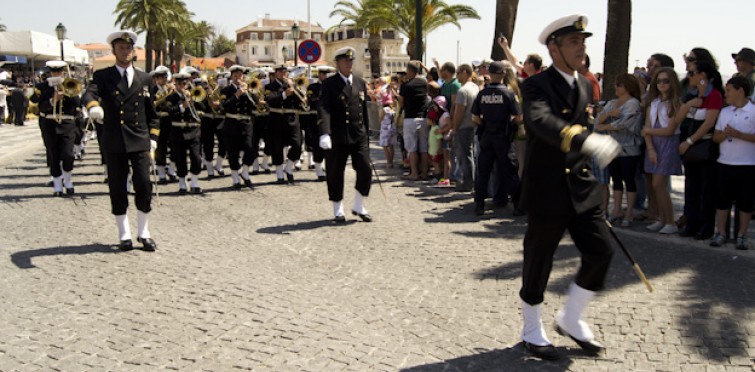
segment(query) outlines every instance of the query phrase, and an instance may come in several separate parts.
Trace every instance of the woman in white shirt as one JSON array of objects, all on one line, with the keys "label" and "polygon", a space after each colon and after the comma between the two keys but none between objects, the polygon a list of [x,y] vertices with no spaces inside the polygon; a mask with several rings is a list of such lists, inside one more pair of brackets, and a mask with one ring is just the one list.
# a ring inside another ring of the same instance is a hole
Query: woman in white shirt
[{"label": "woman in white shirt", "polygon": [[755,143],[755,105],[747,99],[747,95],[752,89],[750,81],[742,76],[730,78],[726,85],[726,100],[729,105],[722,110],[718,118],[713,137],[713,141],[720,144],[720,154],[717,160],[716,176],[717,180],[716,207],[716,232],[710,245],[716,247],[723,245],[726,239],[726,221],[733,203],[735,203],[739,212],[740,224],[736,240],[736,249],[745,250],[749,249],[746,235],[751,218],[755,201]]}]

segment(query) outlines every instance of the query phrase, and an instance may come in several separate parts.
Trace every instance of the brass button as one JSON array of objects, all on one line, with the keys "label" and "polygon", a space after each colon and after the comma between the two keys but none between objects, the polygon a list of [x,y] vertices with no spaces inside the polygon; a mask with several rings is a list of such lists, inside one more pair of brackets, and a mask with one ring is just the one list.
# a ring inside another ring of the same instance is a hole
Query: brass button
[{"label": "brass button", "polygon": [[581,170],[583,174],[584,172],[585,174],[589,172],[588,171],[586,168],[584,168]]},{"label": "brass button", "polygon": [[122,111],[121,109],[120,114],[123,115],[124,113],[123,109]]},{"label": "brass button", "polygon": [[124,125],[125,124],[123,120],[121,120],[120,123],[122,125]]},{"label": "brass button", "polygon": [[568,168],[565,169],[565,174],[570,174],[571,170]]}]

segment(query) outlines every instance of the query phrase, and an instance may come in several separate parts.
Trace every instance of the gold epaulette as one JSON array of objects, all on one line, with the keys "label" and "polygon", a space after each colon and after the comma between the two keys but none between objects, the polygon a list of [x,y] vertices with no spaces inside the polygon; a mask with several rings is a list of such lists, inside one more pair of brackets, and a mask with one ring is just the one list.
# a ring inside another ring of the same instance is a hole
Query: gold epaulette
[{"label": "gold epaulette", "polygon": [[159,136],[160,132],[160,130],[156,128],[151,128],[153,129],[150,129],[149,133],[156,136]]},{"label": "gold epaulette", "polygon": [[86,108],[87,110],[91,108],[92,107],[99,106],[99,102],[95,100],[91,101],[86,105]]},{"label": "gold epaulette", "polygon": [[567,126],[562,129],[560,133],[562,139],[561,146],[561,150],[566,153],[570,152],[573,138],[581,133],[586,129],[583,125],[576,124],[575,125]]}]

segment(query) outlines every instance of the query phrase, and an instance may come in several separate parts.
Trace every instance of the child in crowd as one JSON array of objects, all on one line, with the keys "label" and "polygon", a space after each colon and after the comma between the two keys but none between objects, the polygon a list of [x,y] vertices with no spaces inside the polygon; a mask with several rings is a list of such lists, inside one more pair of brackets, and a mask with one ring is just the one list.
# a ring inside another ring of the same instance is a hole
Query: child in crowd
[{"label": "child in crowd", "polygon": [[394,148],[397,142],[397,134],[395,122],[395,112],[393,108],[393,101],[391,95],[388,94],[380,96],[380,101],[382,105],[380,134],[379,141],[379,145],[383,147],[386,159],[387,168],[393,168]]},{"label": "child in crowd", "polygon": [[446,100],[444,96],[440,95],[433,98],[433,103],[428,113],[428,123],[430,127],[428,152],[433,162],[433,170],[436,181],[435,186],[450,186],[449,176],[450,168],[450,147],[443,129],[451,124],[451,118],[446,108]]}]

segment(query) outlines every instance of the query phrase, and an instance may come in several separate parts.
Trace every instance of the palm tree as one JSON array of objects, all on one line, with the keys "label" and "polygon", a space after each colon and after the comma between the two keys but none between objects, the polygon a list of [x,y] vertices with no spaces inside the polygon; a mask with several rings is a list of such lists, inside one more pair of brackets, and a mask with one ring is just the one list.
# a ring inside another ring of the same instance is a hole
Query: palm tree
[{"label": "palm tree", "polygon": [[119,0],[113,13],[117,15],[116,21],[113,23],[123,29],[131,29],[138,33],[146,33],[145,44],[146,57],[145,68],[148,72],[153,69],[152,56],[153,44],[155,37],[155,33],[160,33],[165,31],[167,23],[181,15],[181,11],[186,9],[185,3],[180,0]]},{"label": "palm tree", "polygon": [[609,82],[603,85],[603,99],[609,99],[615,97],[615,88],[613,82],[618,74],[627,72],[628,66],[628,55],[631,33],[631,0],[608,0],[608,11],[603,71],[604,71],[604,82]]},{"label": "palm tree", "polygon": [[491,54],[491,59],[496,61],[505,59],[506,58],[505,54],[496,39],[501,35],[507,38],[509,45],[512,43],[519,1],[520,0],[497,0],[496,5],[496,16],[495,29]]},{"label": "palm tree", "polygon": [[330,28],[327,32],[331,32],[336,29],[343,26],[359,29],[365,29],[368,33],[368,49],[370,53],[370,68],[373,73],[380,73],[382,64],[381,58],[382,42],[382,31],[391,27],[391,21],[393,16],[393,10],[391,5],[391,1],[379,0],[358,0],[355,2],[342,0],[335,3],[335,9],[330,13],[330,17],[338,16],[343,17],[339,24]]},{"label": "palm tree", "polygon": [[194,14],[187,11],[187,14],[176,19],[173,23],[169,25],[167,35],[170,42],[170,50],[171,64],[175,63],[177,68],[180,69],[185,50],[184,45],[195,40],[198,36],[197,30],[195,28],[195,24],[189,19]]},{"label": "palm tree", "polygon": [[[454,24],[459,30],[461,26],[459,21],[463,19],[480,19],[480,17],[474,8],[464,5],[450,5],[444,1],[440,0],[422,0],[423,4],[424,12],[422,20],[422,31],[425,36],[437,28],[447,24]],[[394,0],[392,20],[394,27],[408,38],[407,51],[411,59],[416,60],[420,58],[416,53],[417,37],[415,28],[416,24],[416,13],[415,0]]]},{"label": "palm tree", "polygon": [[5,25],[4,24],[0,24],[0,32],[5,32],[7,29]]},{"label": "palm tree", "polygon": [[197,45],[197,49],[200,53],[199,57],[204,57],[206,54],[206,46],[211,38],[213,38],[216,34],[215,26],[204,20],[195,24],[195,28],[198,35],[196,41]]}]

